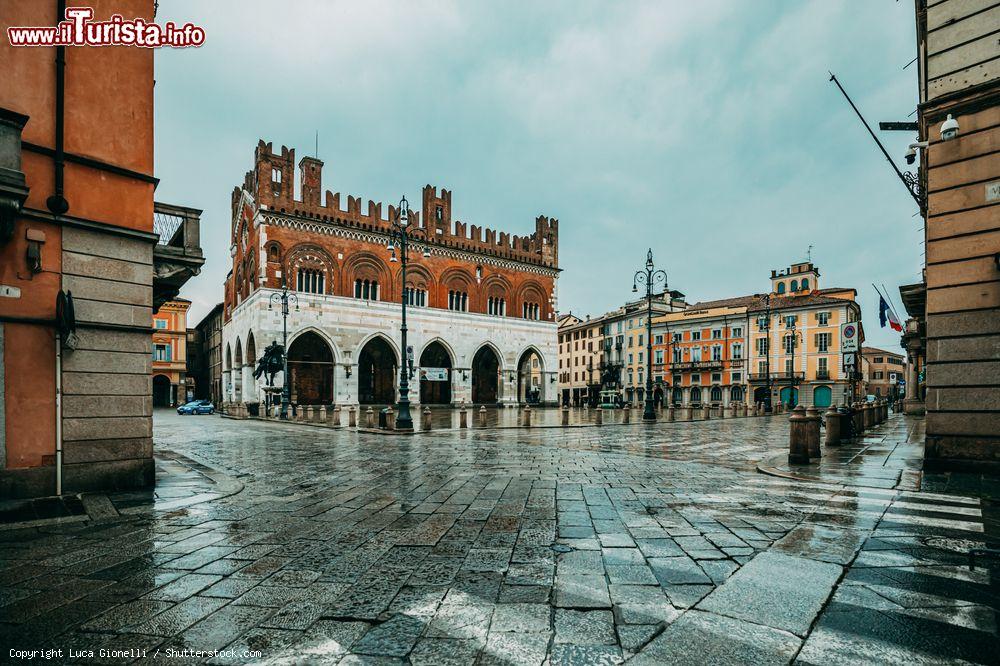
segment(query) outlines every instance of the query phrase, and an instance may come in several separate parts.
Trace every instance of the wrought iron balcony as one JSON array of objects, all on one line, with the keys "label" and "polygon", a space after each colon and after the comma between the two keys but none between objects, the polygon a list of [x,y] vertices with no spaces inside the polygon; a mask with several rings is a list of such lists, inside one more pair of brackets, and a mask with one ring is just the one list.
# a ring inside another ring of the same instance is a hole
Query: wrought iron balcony
[{"label": "wrought iron balcony", "polygon": [[[805,376],[805,372],[777,372],[769,374],[771,383],[788,383],[797,384],[804,380]],[[767,381],[768,377],[767,373],[749,373],[748,378],[751,383],[762,383]]]},{"label": "wrought iron balcony", "polygon": [[723,360],[709,360],[705,361],[693,361],[673,363],[671,368],[676,371],[714,370],[715,369],[723,369]]},{"label": "wrought iron balcony", "polygon": [[826,380],[830,379],[830,373],[828,369],[821,369],[816,371],[816,379],[821,380]]},{"label": "wrought iron balcony", "polygon": [[200,243],[200,220],[201,210],[186,207],[155,202],[153,228],[160,237],[154,249],[153,307],[155,312],[164,303],[175,298],[184,284],[192,277],[199,274],[205,260]]}]

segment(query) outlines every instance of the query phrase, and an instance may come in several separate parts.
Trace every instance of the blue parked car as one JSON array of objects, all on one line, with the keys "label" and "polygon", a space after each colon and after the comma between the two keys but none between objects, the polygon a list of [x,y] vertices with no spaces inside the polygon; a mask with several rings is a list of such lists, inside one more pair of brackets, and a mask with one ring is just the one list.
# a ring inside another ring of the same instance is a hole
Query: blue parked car
[{"label": "blue parked car", "polygon": [[179,415],[214,414],[214,406],[210,400],[194,400],[178,407],[177,412]]}]

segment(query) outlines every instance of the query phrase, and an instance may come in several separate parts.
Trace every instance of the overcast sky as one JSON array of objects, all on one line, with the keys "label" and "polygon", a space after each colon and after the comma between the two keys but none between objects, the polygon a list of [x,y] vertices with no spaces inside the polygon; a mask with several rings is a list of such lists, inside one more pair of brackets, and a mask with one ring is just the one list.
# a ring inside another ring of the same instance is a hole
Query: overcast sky
[{"label": "overcast sky", "polygon": [[[419,200],[424,183],[453,189],[454,218],[518,234],[532,232],[536,214],[560,219],[559,310],[597,315],[631,298],[632,275],[652,246],[656,262],[691,302],[765,291],[771,271],[804,259],[811,244],[823,286],[856,287],[863,310],[868,344],[897,350],[900,335],[878,327],[878,298],[870,284],[886,284],[903,318],[897,286],[919,281],[923,254],[921,223],[915,205],[827,75],[833,70],[874,127],[879,120],[915,120],[917,66],[903,67],[915,57],[913,3],[889,0],[785,2],[759,0],[626,2],[414,2],[306,2],[165,0],[156,21],[194,22],[207,30],[203,48],[156,52],[156,199],[204,209],[201,241],[208,261],[181,294],[193,302],[191,327],[221,298],[229,261],[230,193],[251,165],[257,139],[297,148],[297,157],[312,152],[317,131],[326,189],[378,201]],[[880,136],[900,166],[911,133],[882,132]]]}]

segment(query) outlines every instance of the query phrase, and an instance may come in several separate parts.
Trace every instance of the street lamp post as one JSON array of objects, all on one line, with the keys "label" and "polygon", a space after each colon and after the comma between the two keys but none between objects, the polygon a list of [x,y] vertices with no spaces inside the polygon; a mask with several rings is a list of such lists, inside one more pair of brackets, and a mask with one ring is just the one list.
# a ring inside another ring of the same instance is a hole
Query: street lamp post
[{"label": "street lamp post", "polygon": [[791,369],[789,375],[789,384],[794,392],[796,404],[798,400],[798,392],[795,374],[795,353],[799,334],[796,327],[796,318],[791,318],[789,327],[788,325],[790,340]]},{"label": "street lamp post", "polygon": [[270,295],[268,308],[271,309],[275,303],[280,303],[283,325],[282,357],[283,361],[283,379],[280,418],[284,420],[288,420],[288,411],[290,400],[290,381],[288,369],[287,336],[287,320],[289,313],[289,301],[293,302],[298,312],[298,300],[296,294],[290,293],[287,287],[287,280],[283,277],[281,293],[275,292]]},{"label": "street lamp post", "polygon": [[[426,228],[409,228],[409,213],[408,202],[404,195],[401,200],[394,224],[395,228],[390,231],[390,238],[387,249],[391,252],[390,262],[397,261],[396,250],[393,241],[399,244],[399,259],[401,263],[401,325],[400,329],[401,339],[401,349],[399,395],[395,425],[396,430],[413,431],[413,423],[410,411],[409,390],[410,369],[408,363],[407,330],[407,322],[406,318],[408,294],[407,289],[407,278],[408,248],[412,236],[420,235],[427,239]],[[430,255],[428,248],[425,244],[422,256],[427,259]]]},{"label": "street lamp post", "polygon": [[656,418],[654,404],[652,374],[652,298],[654,285],[659,282],[663,283],[665,293],[667,289],[667,276],[663,270],[654,270],[654,266],[651,248],[647,251],[647,258],[644,269],[636,272],[634,276],[633,287],[633,293],[638,292],[638,284],[644,284],[646,288],[647,309],[646,326],[646,366],[645,396],[643,418],[643,422],[654,422]]}]

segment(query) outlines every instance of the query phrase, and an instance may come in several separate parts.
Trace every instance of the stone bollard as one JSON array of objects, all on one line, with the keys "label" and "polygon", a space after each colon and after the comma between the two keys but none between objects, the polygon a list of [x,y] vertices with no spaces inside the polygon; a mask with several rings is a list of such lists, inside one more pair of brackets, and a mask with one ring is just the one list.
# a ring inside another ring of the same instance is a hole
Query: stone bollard
[{"label": "stone bollard", "polygon": [[622,424],[626,424],[630,423],[631,413],[631,408],[626,407],[623,411]]},{"label": "stone bollard", "polygon": [[481,405],[479,412],[479,427],[486,427],[487,420],[487,416],[486,409],[485,405]]},{"label": "stone bollard", "polygon": [[806,409],[806,413],[809,420],[809,428],[808,451],[810,458],[815,459],[817,462],[821,456],[820,442],[821,436],[821,424],[822,418],[820,410],[814,406],[811,406]]},{"label": "stone bollard", "polygon": [[864,431],[864,418],[863,407],[858,401],[852,404],[854,427],[855,436],[860,436]]},{"label": "stone bollard", "polygon": [[840,414],[832,404],[824,414],[825,422],[825,446],[839,446],[841,435],[841,421]]},{"label": "stone bollard", "polygon": [[595,422],[598,426],[603,424],[603,416],[604,408],[597,408],[595,415]]},{"label": "stone bollard", "polygon": [[335,405],[333,411],[333,426],[341,426],[342,422],[341,417],[341,408],[339,405]]},{"label": "stone bollard", "polygon": [[314,408],[311,404],[304,409],[303,415],[303,420],[307,422],[312,422],[314,414]]},{"label": "stone bollard", "polygon": [[348,410],[348,425],[353,428],[357,426],[357,415],[355,407],[351,405]]},{"label": "stone bollard", "polygon": [[365,412],[365,428],[374,428],[375,421],[374,420],[374,413],[373,409],[370,405]]},{"label": "stone bollard", "polygon": [[569,426],[569,419],[570,411],[568,406],[564,405],[561,409],[561,426]]},{"label": "stone bollard", "polygon": [[394,411],[391,405],[386,408],[386,422],[385,420],[387,430],[393,430],[395,427],[395,418]]},{"label": "stone bollard", "polygon": [[863,418],[864,426],[865,430],[869,430],[874,424],[872,404],[866,400],[863,403]]},{"label": "stone bollard", "polygon": [[317,415],[316,422],[324,424],[327,423],[328,417],[327,409],[325,405],[321,405],[317,411]]},{"label": "stone bollard", "polygon": [[523,426],[526,427],[531,427],[531,407],[526,405],[524,409],[522,414]]},{"label": "stone bollard", "polygon": [[707,404],[702,407],[702,420],[711,420],[711,406]]},{"label": "stone bollard", "polygon": [[463,400],[463,402],[460,407],[459,414],[459,425],[460,429],[468,429],[468,418],[467,411]]},{"label": "stone bollard", "polygon": [[666,409],[666,422],[674,422],[676,416],[675,411],[675,407],[672,405]]},{"label": "stone bollard", "polygon": [[427,431],[432,431],[432,416],[431,411],[429,407],[425,406],[422,413],[423,422],[422,423],[422,430]]},{"label": "stone bollard", "polygon": [[885,422],[888,418],[888,401],[884,399],[881,401],[880,418],[880,423]]},{"label": "stone bollard", "polygon": [[809,454],[808,443],[810,424],[809,418],[806,414],[805,408],[800,405],[793,410],[789,418],[790,426],[788,461],[791,464],[802,464],[809,463]]}]

